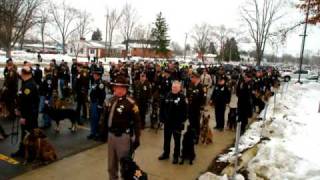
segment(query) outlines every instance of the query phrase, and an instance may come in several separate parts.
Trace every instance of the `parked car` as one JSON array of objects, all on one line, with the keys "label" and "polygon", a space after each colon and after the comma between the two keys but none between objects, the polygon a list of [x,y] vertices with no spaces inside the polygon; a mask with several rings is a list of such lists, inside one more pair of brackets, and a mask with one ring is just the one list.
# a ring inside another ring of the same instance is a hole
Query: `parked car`
[{"label": "parked car", "polygon": [[292,70],[288,69],[285,69],[281,71],[280,70],[280,74],[284,81],[285,82],[289,82],[291,80],[294,73]]}]

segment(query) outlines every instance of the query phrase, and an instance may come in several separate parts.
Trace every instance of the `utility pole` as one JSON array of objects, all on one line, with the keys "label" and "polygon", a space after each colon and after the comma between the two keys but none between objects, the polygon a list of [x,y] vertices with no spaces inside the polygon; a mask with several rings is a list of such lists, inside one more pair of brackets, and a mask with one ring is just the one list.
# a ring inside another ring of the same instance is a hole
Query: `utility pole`
[{"label": "utility pole", "polygon": [[109,10],[107,11],[106,20],[106,31],[105,46],[105,54],[106,52],[105,56],[105,60],[106,62],[106,58],[108,54],[107,39],[108,41],[108,30],[109,16]]},{"label": "utility pole", "polygon": [[186,45],[187,41],[188,33],[185,33],[186,36],[185,37],[184,50],[184,62],[186,58]]},{"label": "utility pole", "polygon": [[232,54],[231,50],[232,46],[231,40],[229,40],[229,62],[231,62],[231,60],[232,58],[231,59]]},{"label": "utility pole", "polygon": [[298,81],[296,82],[301,84],[302,83],[300,79],[301,77],[302,64],[303,60],[304,53],[305,41],[307,34],[306,36],[307,31],[308,19],[310,7],[310,1],[312,0],[308,0],[307,9],[305,23],[304,32],[302,36],[303,36],[302,41],[300,56],[299,72]]}]

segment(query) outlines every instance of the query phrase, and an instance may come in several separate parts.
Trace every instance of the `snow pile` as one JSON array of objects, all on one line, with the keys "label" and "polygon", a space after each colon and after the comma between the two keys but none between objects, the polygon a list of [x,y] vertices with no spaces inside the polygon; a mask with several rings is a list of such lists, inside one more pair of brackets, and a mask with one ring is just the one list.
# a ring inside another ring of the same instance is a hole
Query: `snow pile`
[{"label": "snow pile", "polygon": [[303,85],[293,84],[286,95],[276,106],[274,113],[273,110],[269,111],[268,115],[271,119],[266,123],[264,128],[262,128],[262,136],[268,136],[271,140],[260,145],[257,155],[249,162],[247,170],[249,171],[249,179],[304,179],[320,179],[320,157],[318,153],[320,152],[320,142],[315,140],[320,134],[319,128],[320,126],[320,113],[317,112],[320,99],[320,84],[312,83]]},{"label": "snow pile", "polygon": [[[261,137],[261,127],[263,124],[262,120],[257,122],[253,122],[255,123],[251,124],[250,129],[247,130],[243,136],[241,136],[239,143],[239,152],[243,152],[243,151],[252,147],[260,141]],[[235,155],[234,157],[235,152],[235,148],[233,147],[229,149],[230,151],[229,153],[221,155],[218,159],[217,161],[224,162],[229,162],[234,161]]]},{"label": "snow pile", "polygon": [[[210,172],[208,172],[202,175],[197,179],[202,180],[228,180],[228,177],[226,175],[222,176],[219,176],[214,174]],[[233,180],[245,180],[245,179],[242,175],[238,174],[236,174]]]},{"label": "snow pile", "polygon": [[[273,179],[277,180],[290,179],[320,179],[320,141],[316,141],[320,134],[320,113],[318,113],[320,98],[320,83],[309,83],[304,85],[296,84],[289,84],[290,87],[282,89],[275,97],[271,98],[268,104],[268,108],[265,121],[259,121],[252,123],[250,127],[240,139],[239,151],[243,152],[260,142],[258,149],[257,155],[250,160],[245,170],[248,172],[248,178],[253,180],[266,179]],[[218,161],[233,163],[234,159],[234,148],[230,148],[231,152],[218,157]],[[215,179],[223,177],[204,174],[207,179]],[[261,141],[262,138],[267,139],[271,141]]]}]

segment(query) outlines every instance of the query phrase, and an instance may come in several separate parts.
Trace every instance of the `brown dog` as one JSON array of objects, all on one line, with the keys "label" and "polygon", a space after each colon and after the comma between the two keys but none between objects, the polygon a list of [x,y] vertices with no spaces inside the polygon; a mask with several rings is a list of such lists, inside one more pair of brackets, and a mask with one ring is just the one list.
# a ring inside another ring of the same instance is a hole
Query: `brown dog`
[{"label": "brown dog", "polygon": [[39,160],[43,163],[46,163],[57,160],[57,156],[54,148],[53,147],[46,138],[46,136],[42,130],[38,128],[37,128],[35,129],[34,129],[24,137],[23,143],[25,147],[25,160],[24,164],[31,160]]},{"label": "brown dog", "polygon": [[200,130],[200,140],[202,144],[209,144],[213,143],[213,135],[212,131],[209,127],[209,125],[210,115],[204,116],[206,115],[203,115],[202,122]]}]

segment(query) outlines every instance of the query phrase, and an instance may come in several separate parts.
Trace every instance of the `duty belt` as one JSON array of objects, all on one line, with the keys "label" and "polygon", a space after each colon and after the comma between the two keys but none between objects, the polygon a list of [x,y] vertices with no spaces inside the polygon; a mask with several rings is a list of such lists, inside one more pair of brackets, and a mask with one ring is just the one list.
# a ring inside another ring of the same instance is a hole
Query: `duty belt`
[{"label": "duty belt", "polygon": [[130,134],[131,130],[130,132],[130,128],[125,129],[119,128],[110,128],[109,131],[111,133],[117,137],[123,136],[121,135],[123,134]]}]

